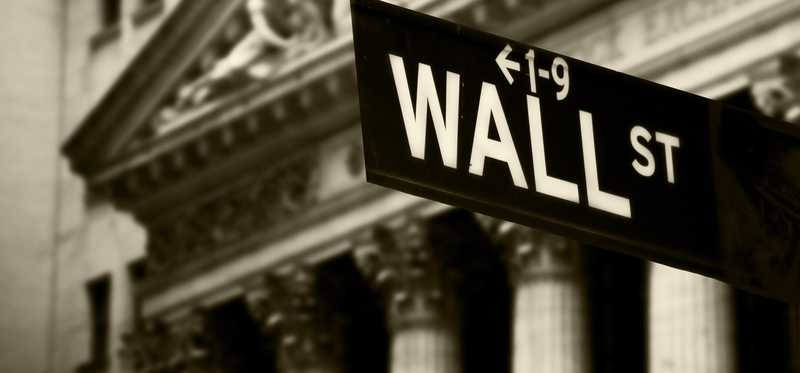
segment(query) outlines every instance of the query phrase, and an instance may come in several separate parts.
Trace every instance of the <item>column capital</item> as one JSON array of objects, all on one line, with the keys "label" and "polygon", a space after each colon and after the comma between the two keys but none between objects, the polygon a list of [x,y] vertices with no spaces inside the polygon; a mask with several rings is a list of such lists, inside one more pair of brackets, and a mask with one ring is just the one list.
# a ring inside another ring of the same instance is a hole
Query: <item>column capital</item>
[{"label": "column capital", "polygon": [[314,370],[334,371],[336,351],[333,341],[335,337],[332,326],[332,320],[326,317],[326,313],[318,298],[315,275],[312,269],[299,265],[285,268],[277,272],[265,274],[252,283],[246,295],[247,303],[254,318],[261,326],[264,333],[276,335],[278,339],[278,361],[282,372],[298,372]]},{"label": "column capital", "polygon": [[165,324],[159,320],[147,319],[140,323],[138,327],[130,332],[124,333],[121,337],[123,346],[119,353],[121,359],[128,371],[139,373],[153,373],[166,371],[167,365],[169,358],[169,347],[167,342],[169,335],[169,331]]},{"label": "column capital", "polygon": [[515,283],[533,281],[540,278],[564,276],[575,276],[580,274],[579,250],[578,243],[561,236],[513,223],[481,215],[475,217],[481,226],[485,229],[492,240],[501,247],[505,259],[509,266],[512,279]]},{"label": "column capital", "polygon": [[211,353],[211,339],[208,333],[208,314],[206,310],[199,308],[195,308],[183,317],[170,324],[170,333],[173,337],[174,348],[173,352],[172,363],[177,369],[177,371],[186,373],[215,372],[218,370],[214,368]]},{"label": "column capital", "polygon": [[123,347],[119,354],[130,371],[138,373],[195,373],[218,372],[211,357],[211,344],[207,329],[207,317],[205,311],[197,309],[192,311],[187,315],[169,323],[159,319],[147,319],[142,321],[137,329],[122,335]]},{"label": "column capital", "polygon": [[441,261],[429,243],[427,222],[417,218],[411,218],[390,226],[383,226],[367,233],[358,238],[353,252],[357,265],[374,288],[381,292],[384,299],[389,321],[393,328],[412,327],[421,324],[439,325],[451,315],[447,313],[452,311],[448,297],[450,290],[447,276]]},{"label": "column capital", "polygon": [[758,69],[751,76],[752,82],[751,91],[756,107],[764,114],[800,125],[800,57],[793,55],[786,55]]}]

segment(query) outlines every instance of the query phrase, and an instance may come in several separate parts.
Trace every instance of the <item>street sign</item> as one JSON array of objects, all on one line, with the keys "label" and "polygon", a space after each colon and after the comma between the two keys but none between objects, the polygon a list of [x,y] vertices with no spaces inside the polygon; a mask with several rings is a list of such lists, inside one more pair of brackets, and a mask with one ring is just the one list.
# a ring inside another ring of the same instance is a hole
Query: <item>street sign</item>
[{"label": "street sign", "polygon": [[710,276],[770,296],[786,300],[800,301],[800,132],[792,125],[544,50],[377,1],[352,0],[355,53],[367,176],[370,182],[530,226],[543,228],[575,239]]}]

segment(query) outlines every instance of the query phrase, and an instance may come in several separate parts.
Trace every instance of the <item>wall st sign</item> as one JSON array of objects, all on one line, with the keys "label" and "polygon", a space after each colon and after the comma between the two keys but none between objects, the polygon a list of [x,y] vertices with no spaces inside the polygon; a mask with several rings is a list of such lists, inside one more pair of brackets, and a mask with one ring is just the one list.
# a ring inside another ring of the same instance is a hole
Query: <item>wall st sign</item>
[{"label": "wall st sign", "polygon": [[800,133],[790,125],[728,107],[710,100],[522,44],[372,0],[354,0],[353,5],[354,37],[367,177],[372,182],[501,218],[547,229],[583,241],[712,276],[767,295],[796,301],[800,296],[800,179],[792,166],[800,164]]}]

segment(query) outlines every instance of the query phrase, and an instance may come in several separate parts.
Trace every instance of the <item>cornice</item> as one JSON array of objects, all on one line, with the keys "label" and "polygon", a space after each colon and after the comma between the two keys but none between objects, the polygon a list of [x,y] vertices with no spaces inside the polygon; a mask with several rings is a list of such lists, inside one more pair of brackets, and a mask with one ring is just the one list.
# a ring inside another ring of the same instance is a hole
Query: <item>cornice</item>
[{"label": "cornice", "polygon": [[239,8],[241,0],[192,0],[181,1],[165,20],[146,46],[135,56],[107,93],[89,113],[85,119],[63,145],[62,150],[69,159],[72,167],[80,176],[89,177],[106,165],[113,154],[161,100],[180,75],[195,58],[201,46],[209,43],[227,18]]},{"label": "cornice", "polygon": [[[205,190],[218,189],[220,185],[205,185],[231,179],[236,175],[263,164],[266,159],[275,160],[301,149],[312,147],[325,138],[356,124],[358,119],[357,101],[351,87],[339,84],[340,90],[333,92],[317,88],[323,81],[310,85],[300,94],[283,97],[280,91],[244,91],[231,97],[232,105],[221,105],[225,110],[211,113],[201,121],[174,132],[146,152],[134,154],[131,158],[93,185],[104,185],[115,203],[145,219],[167,206],[188,202]],[[302,107],[299,98],[305,94],[313,95],[315,106]],[[350,83],[337,75],[351,76],[352,72],[347,68],[335,76],[326,75],[326,81],[333,79]],[[279,119],[275,113],[279,110],[288,112]]]}]

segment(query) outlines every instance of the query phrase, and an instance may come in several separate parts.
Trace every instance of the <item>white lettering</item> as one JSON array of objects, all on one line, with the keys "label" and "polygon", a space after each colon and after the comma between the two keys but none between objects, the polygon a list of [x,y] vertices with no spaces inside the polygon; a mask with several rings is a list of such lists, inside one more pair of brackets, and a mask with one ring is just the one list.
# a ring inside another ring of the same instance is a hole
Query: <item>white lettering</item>
[{"label": "white lettering", "polygon": [[535,68],[535,52],[531,49],[526,53],[525,57],[528,62],[528,67],[530,84],[530,88],[531,92],[535,94],[537,93],[536,74],[534,74]]},{"label": "white lettering", "polygon": [[538,192],[569,201],[575,203],[579,203],[579,193],[577,185],[548,175],[547,173],[544,138],[543,134],[540,103],[538,98],[528,94],[527,101],[528,115],[530,130],[532,153],[534,167],[535,187]]},{"label": "white lettering", "polygon": [[673,154],[673,148],[678,149],[680,146],[680,142],[679,138],[667,134],[656,132],[655,139],[658,142],[664,145],[665,156],[667,169],[667,179],[669,183],[675,183],[675,176]]},{"label": "white lettering", "polygon": [[630,133],[630,142],[635,151],[640,155],[645,158],[646,162],[645,164],[640,163],[636,158],[632,163],[633,168],[641,175],[646,177],[650,177],[654,174],[656,167],[654,156],[648,148],[642,144],[640,139],[644,139],[648,143],[652,137],[648,130],[641,126],[634,126]]},{"label": "white lettering", "polygon": [[425,160],[425,153],[428,110],[430,106],[430,112],[444,165],[451,168],[457,168],[458,123],[460,79],[459,74],[447,71],[446,84],[446,113],[443,115],[430,66],[419,62],[417,82],[416,101],[416,111],[413,107],[404,65],[403,58],[389,53],[390,62],[411,153],[413,157]]},{"label": "white lettering", "polygon": [[[489,157],[506,163],[509,168],[514,185],[521,188],[528,188],[525,178],[508,125],[495,85],[484,82],[482,86],[474,135],[469,168],[469,172],[479,176],[483,176],[485,158]],[[490,121],[493,117],[500,141],[489,139]]]},{"label": "white lettering", "polygon": [[598,172],[594,142],[592,114],[581,110],[579,113],[582,145],[587,191],[588,202],[589,206],[631,219],[631,212],[629,199],[599,190]]}]

